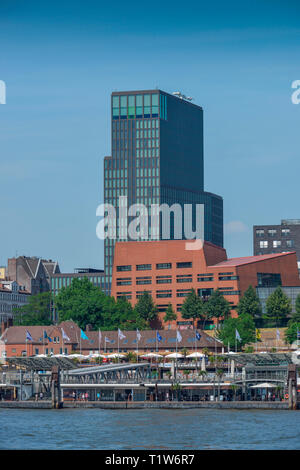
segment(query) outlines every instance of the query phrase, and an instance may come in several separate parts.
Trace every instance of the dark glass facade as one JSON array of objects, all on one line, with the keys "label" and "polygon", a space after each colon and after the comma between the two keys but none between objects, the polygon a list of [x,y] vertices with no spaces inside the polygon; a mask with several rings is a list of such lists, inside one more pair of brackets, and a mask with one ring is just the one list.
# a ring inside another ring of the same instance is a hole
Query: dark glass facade
[{"label": "dark glass facade", "polygon": [[[128,206],[141,203],[146,206],[150,215],[151,204],[180,204],[181,208],[185,204],[192,204],[194,209],[195,204],[204,204],[204,239],[223,247],[223,201],[221,197],[204,191],[203,150],[203,111],[201,107],[159,90],[131,92],[113,92],[111,98],[112,155],[104,159],[104,202],[112,204],[116,209],[117,216],[116,231],[116,239],[120,241],[128,241],[127,226],[122,226],[119,220],[118,198],[123,195],[127,197]],[[111,238],[105,238],[105,274],[110,281],[112,270],[115,240]],[[161,239],[161,226],[150,233]],[[174,238],[174,222],[171,218],[170,239]],[[150,236],[141,236],[141,240],[149,240]],[[149,232],[151,225],[151,221],[149,216]]]}]

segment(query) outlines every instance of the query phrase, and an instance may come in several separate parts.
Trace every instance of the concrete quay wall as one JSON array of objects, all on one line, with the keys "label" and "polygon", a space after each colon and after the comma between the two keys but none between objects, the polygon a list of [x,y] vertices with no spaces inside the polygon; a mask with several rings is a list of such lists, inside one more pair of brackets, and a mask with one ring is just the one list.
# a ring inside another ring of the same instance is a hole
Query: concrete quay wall
[{"label": "concrete quay wall", "polygon": [[[208,402],[128,402],[63,402],[63,408],[83,408],[122,409],[190,409],[201,408],[224,409],[237,409],[241,410],[258,409],[283,410],[288,410],[288,402],[256,402],[254,401]],[[20,401],[7,402],[3,401],[0,404],[0,408],[29,409],[51,409],[52,407],[51,401]]]}]

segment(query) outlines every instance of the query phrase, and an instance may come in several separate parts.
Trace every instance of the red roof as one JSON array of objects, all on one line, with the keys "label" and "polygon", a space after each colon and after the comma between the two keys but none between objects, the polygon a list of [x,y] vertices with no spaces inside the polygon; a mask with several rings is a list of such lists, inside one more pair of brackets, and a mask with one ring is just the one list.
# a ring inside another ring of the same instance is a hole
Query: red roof
[{"label": "red roof", "polygon": [[277,253],[262,255],[252,256],[246,257],[232,258],[225,261],[224,261],[209,267],[215,267],[238,266],[257,262],[280,257],[296,253],[294,252],[288,252],[284,253]]}]

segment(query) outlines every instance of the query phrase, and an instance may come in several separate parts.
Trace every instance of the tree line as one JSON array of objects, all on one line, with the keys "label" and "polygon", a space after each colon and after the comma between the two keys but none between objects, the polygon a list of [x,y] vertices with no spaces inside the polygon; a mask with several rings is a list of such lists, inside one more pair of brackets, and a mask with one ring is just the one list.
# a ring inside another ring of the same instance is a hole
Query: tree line
[{"label": "tree line", "polygon": [[[158,324],[158,309],[149,293],[143,292],[134,307],[125,297],[117,299],[107,295],[100,289],[92,284],[87,278],[73,280],[70,286],[61,288],[58,294],[52,299],[50,291],[30,297],[27,305],[14,309],[16,323],[22,325],[48,325],[52,324],[51,312],[53,307],[58,314],[59,321],[73,320],[80,328],[85,329],[88,324],[94,329],[115,330],[120,327],[125,330],[150,328],[154,321]],[[182,319],[192,320],[194,327],[200,321],[204,330],[206,322],[216,318],[218,335],[221,341],[232,348],[236,343],[236,329],[240,335],[239,348],[256,341],[256,331],[255,320],[262,317],[266,327],[277,327],[281,325],[282,320],[287,319],[292,311],[291,301],[278,286],[266,301],[266,312],[262,313],[261,303],[253,287],[249,286],[236,307],[238,318],[231,318],[230,313],[232,307],[219,290],[214,290],[206,302],[192,289],[183,302],[181,313]],[[300,328],[300,293],[296,300],[296,310],[289,321],[285,336],[287,342],[291,343],[297,339],[297,332]],[[176,321],[177,315],[170,303],[163,318],[165,323]]]}]

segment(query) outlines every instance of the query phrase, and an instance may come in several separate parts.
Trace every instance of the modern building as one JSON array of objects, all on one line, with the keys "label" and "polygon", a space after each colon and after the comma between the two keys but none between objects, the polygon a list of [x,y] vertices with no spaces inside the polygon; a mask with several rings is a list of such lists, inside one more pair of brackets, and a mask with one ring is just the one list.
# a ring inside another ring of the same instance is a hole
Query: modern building
[{"label": "modern building", "polygon": [[104,278],[104,270],[88,268],[76,268],[73,273],[61,273],[55,274],[51,276],[51,291],[53,295],[57,295],[57,294],[62,287],[67,287],[71,285],[73,279],[79,279],[88,278],[92,284],[99,287],[105,291]]},{"label": "modern building", "polygon": [[[131,240],[127,232],[127,224],[120,223],[119,196],[127,196],[128,208],[134,204],[143,204],[149,212],[153,204],[161,205],[166,203],[169,207],[178,203],[183,210],[184,203],[192,206],[192,229],[195,230],[196,203],[204,205],[204,239],[219,246],[223,246],[223,201],[220,196],[204,191],[203,140],[203,108],[186,100],[157,89],[144,91],[113,92],[111,98],[111,156],[104,158],[104,202],[113,205],[116,209],[116,239],[120,241]],[[115,240],[108,236],[105,240],[105,272],[110,283],[112,274]],[[160,214],[159,226],[150,233],[151,221],[149,216],[149,230],[146,235],[141,233],[140,240],[159,239],[165,238],[162,232],[163,219]],[[174,215],[170,216],[170,232],[166,239],[186,239],[184,231],[178,235],[175,229]]]},{"label": "modern building", "polygon": [[33,295],[44,292],[50,291],[50,279],[52,275],[60,272],[59,266],[56,261],[46,260],[36,257],[18,256],[20,257],[8,259],[8,264],[6,272],[6,279],[8,280],[17,282],[19,285],[24,286],[25,290]]},{"label": "modern building", "polygon": [[177,314],[177,321],[172,323],[172,327],[188,328],[192,322],[182,319],[180,314],[183,302],[192,288],[206,301],[213,291],[218,289],[230,303],[232,307],[231,314],[236,317],[235,309],[241,296],[250,285],[260,288],[283,286],[300,286],[295,252],[263,255],[228,259],[225,249],[207,242],[197,249],[184,240],[162,240],[164,241],[126,242],[116,242],[112,284],[112,294],[116,299],[125,296],[134,306],[145,290],[150,293],[160,313],[159,317],[162,325],[164,314],[169,303],[173,305],[173,309]]},{"label": "modern building", "polygon": [[14,318],[14,308],[21,307],[27,304],[29,300],[30,294],[24,287],[20,286],[17,282],[13,281],[9,281],[1,280],[0,283],[0,324]]},{"label": "modern building", "polygon": [[253,254],[257,255],[295,251],[297,256],[298,266],[300,270],[300,219],[282,219],[280,225],[255,225],[253,228]]}]

